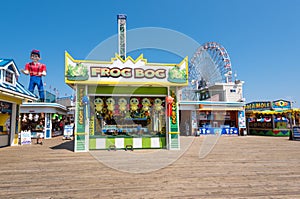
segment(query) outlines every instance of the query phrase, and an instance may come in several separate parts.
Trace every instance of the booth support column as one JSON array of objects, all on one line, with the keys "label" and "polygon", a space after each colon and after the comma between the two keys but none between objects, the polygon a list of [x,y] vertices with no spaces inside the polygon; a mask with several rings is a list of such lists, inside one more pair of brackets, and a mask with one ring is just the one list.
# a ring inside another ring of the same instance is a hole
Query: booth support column
[{"label": "booth support column", "polygon": [[75,124],[74,151],[77,152],[87,152],[89,149],[89,130],[88,132],[89,127],[89,123],[88,118],[89,118],[88,114],[89,106],[89,102],[87,96],[87,86],[81,85],[76,85],[76,103],[75,120]]},{"label": "booth support column", "polygon": [[171,150],[179,150],[180,148],[180,142],[179,123],[179,116],[178,103],[176,93],[177,93],[177,89],[175,87],[171,87],[173,88],[168,89],[168,93],[173,99],[173,101],[171,105],[172,107],[172,111],[171,116],[169,116],[168,115],[166,123],[169,125],[168,131],[169,130],[168,136],[169,140],[168,143],[170,151]]}]

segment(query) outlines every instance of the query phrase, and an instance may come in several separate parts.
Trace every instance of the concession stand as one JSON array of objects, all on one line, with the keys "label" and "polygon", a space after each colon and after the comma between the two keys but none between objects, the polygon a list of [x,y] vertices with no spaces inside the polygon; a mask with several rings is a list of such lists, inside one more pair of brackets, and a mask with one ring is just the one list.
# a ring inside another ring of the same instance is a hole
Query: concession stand
[{"label": "concession stand", "polygon": [[292,109],[291,103],[292,102],[280,99],[282,100],[270,101],[261,101],[253,102],[246,104],[245,109],[246,113],[248,134],[253,135],[279,136],[290,136],[291,131],[293,126],[299,123],[299,109]]},{"label": "concession stand", "polygon": [[[246,122],[244,104],[245,106],[243,95],[243,81],[236,81],[234,82],[225,82],[227,83],[217,82],[211,85],[207,88],[201,89],[196,88],[191,90],[186,90],[182,92],[182,99],[179,101],[180,113],[181,129],[181,135],[191,135],[195,136],[210,135],[246,135]],[[190,93],[197,93],[194,97]]]},{"label": "concession stand", "polygon": [[[202,135],[237,135],[242,134],[246,127],[245,118],[244,108],[243,107],[244,103],[240,102],[232,102],[210,101],[180,101],[180,112],[181,110],[180,119],[183,121],[189,121],[185,123],[186,127],[189,131],[188,135],[195,135],[197,136]],[[181,131],[184,132],[184,130]]]},{"label": "concession stand", "polygon": [[179,88],[187,85],[188,63],[187,57],[177,64],[168,64],[148,63],[146,59],[141,55],[135,60],[129,56],[125,59],[116,54],[114,58],[109,61],[76,60],[72,58],[70,54],[65,52],[65,82],[76,91],[75,114],[75,125],[74,150],[75,152],[99,149],[138,149],[157,148],[180,149],[178,107],[177,97]]},{"label": "concession stand", "polygon": [[[31,102],[33,103],[23,103],[20,107],[20,122],[22,131],[30,131],[31,135],[31,138],[36,138],[38,134],[42,134],[45,139],[49,139],[55,136],[63,135],[64,130],[64,126],[67,119],[67,115],[68,111],[66,107],[60,104],[56,103]],[[38,130],[38,126],[41,122],[45,128],[43,130],[39,129]]]},{"label": "concession stand", "polygon": [[0,59],[0,147],[18,145],[19,119],[19,108],[23,101],[36,101],[37,97],[23,86],[23,85],[18,82],[18,78],[20,74],[17,68],[13,59]]}]

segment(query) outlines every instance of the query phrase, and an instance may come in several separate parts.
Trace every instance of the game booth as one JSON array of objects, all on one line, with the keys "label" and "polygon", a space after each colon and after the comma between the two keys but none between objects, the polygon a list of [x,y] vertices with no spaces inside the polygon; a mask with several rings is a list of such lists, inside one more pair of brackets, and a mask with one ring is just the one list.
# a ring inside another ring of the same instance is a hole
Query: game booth
[{"label": "game booth", "polygon": [[157,148],[180,149],[178,110],[177,94],[179,88],[187,85],[188,63],[187,57],[182,60],[179,64],[166,64],[148,63],[146,59],[141,55],[135,60],[130,56],[124,59],[117,55],[109,61],[100,61],[78,60],[73,59],[70,54],[65,52],[65,82],[76,91],[74,152],[102,149],[142,149]]},{"label": "game booth", "polygon": [[199,136],[204,135],[244,135],[245,133],[246,127],[244,106],[244,102],[232,102],[210,101],[180,101],[180,121],[186,125],[181,125],[182,130],[181,132],[189,131],[185,134],[188,135]]},{"label": "game booth", "polygon": [[23,86],[23,85],[18,82],[18,78],[20,74],[13,60],[14,59],[0,59],[0,147],[18,145],[19,119],[19,108],[23,101],[33,101],[37,100],[37,97]]},{"label": "game booth", "polygon": [[[30,132],[30,138],[37,138],[38,134],[45,139],[49,139],[53,137],[63,135],[64,131],[64,126],[67,121],[67,112],[68,112],[66,107],[60,104],[54,103],[33,102],[31,103],[23,103],[20,107],[20,118],[21,130],[22,132],[26,131]],[[38,126],[40,123],[44,126],[43,130],[38,128]]]},{"label": "game booth", "polygon": [[295,125],[299,122],[297,118],[299,118],[299,111],[296,109],[292,109],[290,101],[282,100],[278,100],[274,101],[263,101],[253,102],[246,104],[245,108],[246,112],[247,124],[248,134],[253,135],[281,136],[290,136],[292,129],[293,125]]}]

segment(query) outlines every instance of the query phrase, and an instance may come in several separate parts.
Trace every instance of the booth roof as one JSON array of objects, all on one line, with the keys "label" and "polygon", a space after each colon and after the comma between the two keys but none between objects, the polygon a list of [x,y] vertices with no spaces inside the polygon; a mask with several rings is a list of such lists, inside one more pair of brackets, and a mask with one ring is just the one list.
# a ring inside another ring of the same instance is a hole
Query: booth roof
[{"label": "booth roof", "polygon": [[[32,100],[37,100],[37,96],[36,96],[27,89],[20,83],[17,80],[15,85],[11,84],[5,83],[5,81],[1,81],[0,84],[0,91],[5,95],[9,95],[17,97],[26,98]],[[19,76],[19,72],[18,69],[15,64],[13,59],[1,59],[0,57],[0,67],[1,69],[5,69],[11,65],[12,65],[14,71],[16,76]]]},{"label": "booth roof", "polygon": [[179,101],[179,104],[186,105],[214,105],[235,106],[244,106],[244,102],[233,102],[217,101]]},{"label": "booth roof", "polygon": [[244,109],[244,103],[242,102],[233,102],[215,101],[179,101],[179,109],[182,110],[191,110],[210,111],[243,111]]},{"label": "booth roof", "polygon": [[27,107],[28,108],[57,108],[62,110],[67,111],[67,108],[64,106],[60,104],[56,103],[50,103],[36,102],[33,102],[29,103],[22,103],[21,105],[21,109],[22,107],[25,108]]},{"label": "booth roof", "polygon": [[17,82],[16,81],[16,86],[11,85],[4,82],[0,82],[0,91],[1,91],[5,94],[11,94],[15,96],[19,96],[25,98],[27,98],[33,100],[37,100],[37,97],[35,95],[25,88],[24,87],[21,83]]},{"label": "booth roof", "polygon": [[293,108],[295,109],[281,110],[271,110],[255,111],[257,110],[246,111],[246,113],[258,114],[271,115],[276,114],[291,113],[300,113],[300,109],[298,108]]}]

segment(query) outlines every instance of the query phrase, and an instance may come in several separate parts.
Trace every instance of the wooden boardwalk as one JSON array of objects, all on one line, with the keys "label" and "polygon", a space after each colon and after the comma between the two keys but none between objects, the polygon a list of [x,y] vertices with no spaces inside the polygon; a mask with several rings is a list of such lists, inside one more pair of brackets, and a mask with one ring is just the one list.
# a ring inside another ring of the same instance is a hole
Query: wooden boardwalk
[{"label": "wooden boardwalk", "polygon": [[[35,145],[0,148],[0,198],[40,198],[44,199],[57,198],[169,198],[285,198],[300,198],[300,141],[290,141],[285,137],[258,137],[254,136],[236,137],[224,137],[219,138],[214,146],[209,151],[208,155],[199,157],[199,152],[210,138],[198,137],[181,137],[183,150],[171,152],[166,150],[105,151],[94,151],[90,153],[72,153],[73,141],[62,141],[61,136],[53,139],[44,141],[44,145]],[[150,168],[149,164],[153,166],[154,159],[158,166],[144,172],[142,168]],[[126,163],[123,159],[127,159],[128,167],[136,166],[137,170],[126,170]],[[111,165],[122,165],[115,168]]]}]

